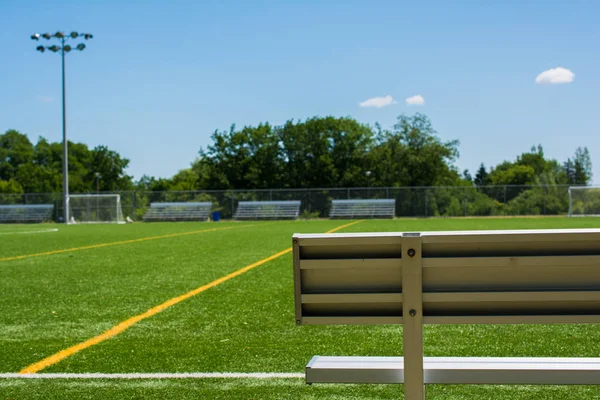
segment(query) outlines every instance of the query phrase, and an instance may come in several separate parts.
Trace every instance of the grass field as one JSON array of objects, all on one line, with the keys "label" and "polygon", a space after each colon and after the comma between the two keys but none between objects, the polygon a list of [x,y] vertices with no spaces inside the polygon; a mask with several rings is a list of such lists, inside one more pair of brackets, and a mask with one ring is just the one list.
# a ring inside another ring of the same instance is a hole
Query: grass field
[{"label": "grass field", "polygon": [[[312,355],[402,355],[401,327],[393,326],[298,326],[294,324],[292,258],[289,251],[261,264],[254,264],[290,248],[292,233],[326,232],[352,221],[297,221],[287,222],[156,223],[125,225],[0,225],[0,399],[131,398],[182,399],[269,399],[330,398],[383,399],[402,398],[402,385],[305,385],[299,377],[159,379],[35,379],[9,378],[7,373],[15,373],[69,348],[68,356],[53,359],[36,373],[180,373],[184,372],[301,373]],[[425,327],[425,354],[429,356],[525,356],[600,357],[600,325],[467,326],[452,325]],[[365,221],[343,228],[340,232],[569,228],[600,228],[600,218],[509,218],[505,219],[448,219]],[[600,386],[583,387],[533,386],[432,386],[428,386],[428,399],[600,399]],[[157,309],[159,305],[199,288],[196,292]],[[247,271],[206,286],[247,266]],[[87,341],[107,331],[112,333],[91,343]],[[84,342],[88,344],[77,352],[71,347]],[[120,328],[109,330],[127,320]]]}]

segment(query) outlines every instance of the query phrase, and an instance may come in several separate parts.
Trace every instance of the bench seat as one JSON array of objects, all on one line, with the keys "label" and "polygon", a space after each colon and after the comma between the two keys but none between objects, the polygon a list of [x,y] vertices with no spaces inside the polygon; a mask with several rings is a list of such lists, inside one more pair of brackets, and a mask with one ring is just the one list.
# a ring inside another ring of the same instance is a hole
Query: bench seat
[{"label": "bench seat", "polygon": [[[531,358],[487,357],[424,357],[424,384],[521,384],[544,385],[564,384],[581,385],[600,384],[600,358],[547,358],[535,357]],[[357,383],[404,384],[404,357],[314,356],[306,367],[306,383]]]}]

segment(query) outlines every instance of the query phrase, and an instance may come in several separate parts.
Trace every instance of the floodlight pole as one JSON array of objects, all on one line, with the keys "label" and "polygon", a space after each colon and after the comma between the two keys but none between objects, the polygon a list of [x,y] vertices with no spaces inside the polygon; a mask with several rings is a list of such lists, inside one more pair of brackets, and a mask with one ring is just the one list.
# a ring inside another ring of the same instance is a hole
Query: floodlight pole
[{"label": "floodlight pole", "polygon": [[[95,172],[96,182],[96,184],[97,196],[99,193],[99,180],[101,176],[102,175],[98,172]],[[97,217],[99,214],[99,200],[98,196],[96,197],[97,207]]]},{"label": "floodlight pole", "polygon": [[62,46],[61,47],[62,69],[62,116],[63,138],[63,196],[64,218],[65,223],[69,223],[69,211],[68,202],[69,190],[68,167],[68,147],[66,121],[66,94],[65,71],[65,52],[64,47],[65,39],[63,36],[61,39]]},{"label": "floodlight pole", "polygon": [[73,50],[81,51],[86,48],[85,44],[81,43],[74,47],[64,44],[69,39],[75,39],[82,36],[85,40],[93,39],[93,35],[89,33],[79,33],[74,31],[66,35],[63,32],[59,31],[53,34],[45,33],[41,35],[36,33],[31,36],[32,40],[38,41],[42,38],[48,40],[55,38],[61,40],[61,47],[55,45],[51,46],[38,46],[36,49],[42,53],[49,50],[55,53],[59,50],[61,54],[62,78],[62,122],[63,144],[63,192],[64,222],[69,223],[69,190],[68,167],[68,146],[66,120],[66,89],[65,66],[65,54]]}]

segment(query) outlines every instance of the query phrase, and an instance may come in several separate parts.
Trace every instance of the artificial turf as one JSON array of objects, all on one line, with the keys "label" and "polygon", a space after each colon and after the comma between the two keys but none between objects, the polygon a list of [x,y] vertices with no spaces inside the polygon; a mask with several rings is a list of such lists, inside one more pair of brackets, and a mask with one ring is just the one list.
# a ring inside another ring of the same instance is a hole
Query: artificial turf
[{"label": "artificial turf", "polygon": [[[0,259],[64,249],[151,237],[155,239],[5,261],[0,261],[0,372],[16,372],[32,363],[96,335],[117,324],[152,307],[289,247],[294,232],[324,232],[349,221],[295,221],[291,222],[229,223],[164,223],[105,226],[0,226]],[[402,355],[401,327],[393,326],[294,326],[291,254],[286,254],[142,321],[117,336],[75,354],[40,372],[301,372],[312,355]],[[192,380],[92,381],[0,379],[0,398],[293,398],[401,398],[402,386],[381,385],[303,385],[299,379],[248,380],[222,379]],[[425,331],[425,353],[429,356],[600,356],[600,332],[597,325],[426,326]],[[600,227],[600,220],[592,218],[510,218],[506,219],[450,219],[367,221],[345,228],[342,232],[557,228]],[[500,386],[429,386],[429,399],[496,398],[600,398],[600,386],[584,387]],[[23,234],[24,229],[58,227],[58,232]],[[177,236],[165,236],[188,232],[196,233]],[[228,229],[199,232],[216,228]]]}]

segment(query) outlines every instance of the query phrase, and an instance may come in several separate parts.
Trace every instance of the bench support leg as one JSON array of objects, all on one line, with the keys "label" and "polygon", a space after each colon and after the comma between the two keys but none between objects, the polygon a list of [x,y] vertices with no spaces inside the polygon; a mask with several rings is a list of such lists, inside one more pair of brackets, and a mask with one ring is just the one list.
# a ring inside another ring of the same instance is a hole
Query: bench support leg
[{"label": "bench support leg", "polygon": [[423,355],[423,327],[422,286],[422,252],[420,234],[408,234],[403,238],[402,271],[403,318],[404,377],[404,392],[406,400],[425,400],[425,395]]}]

